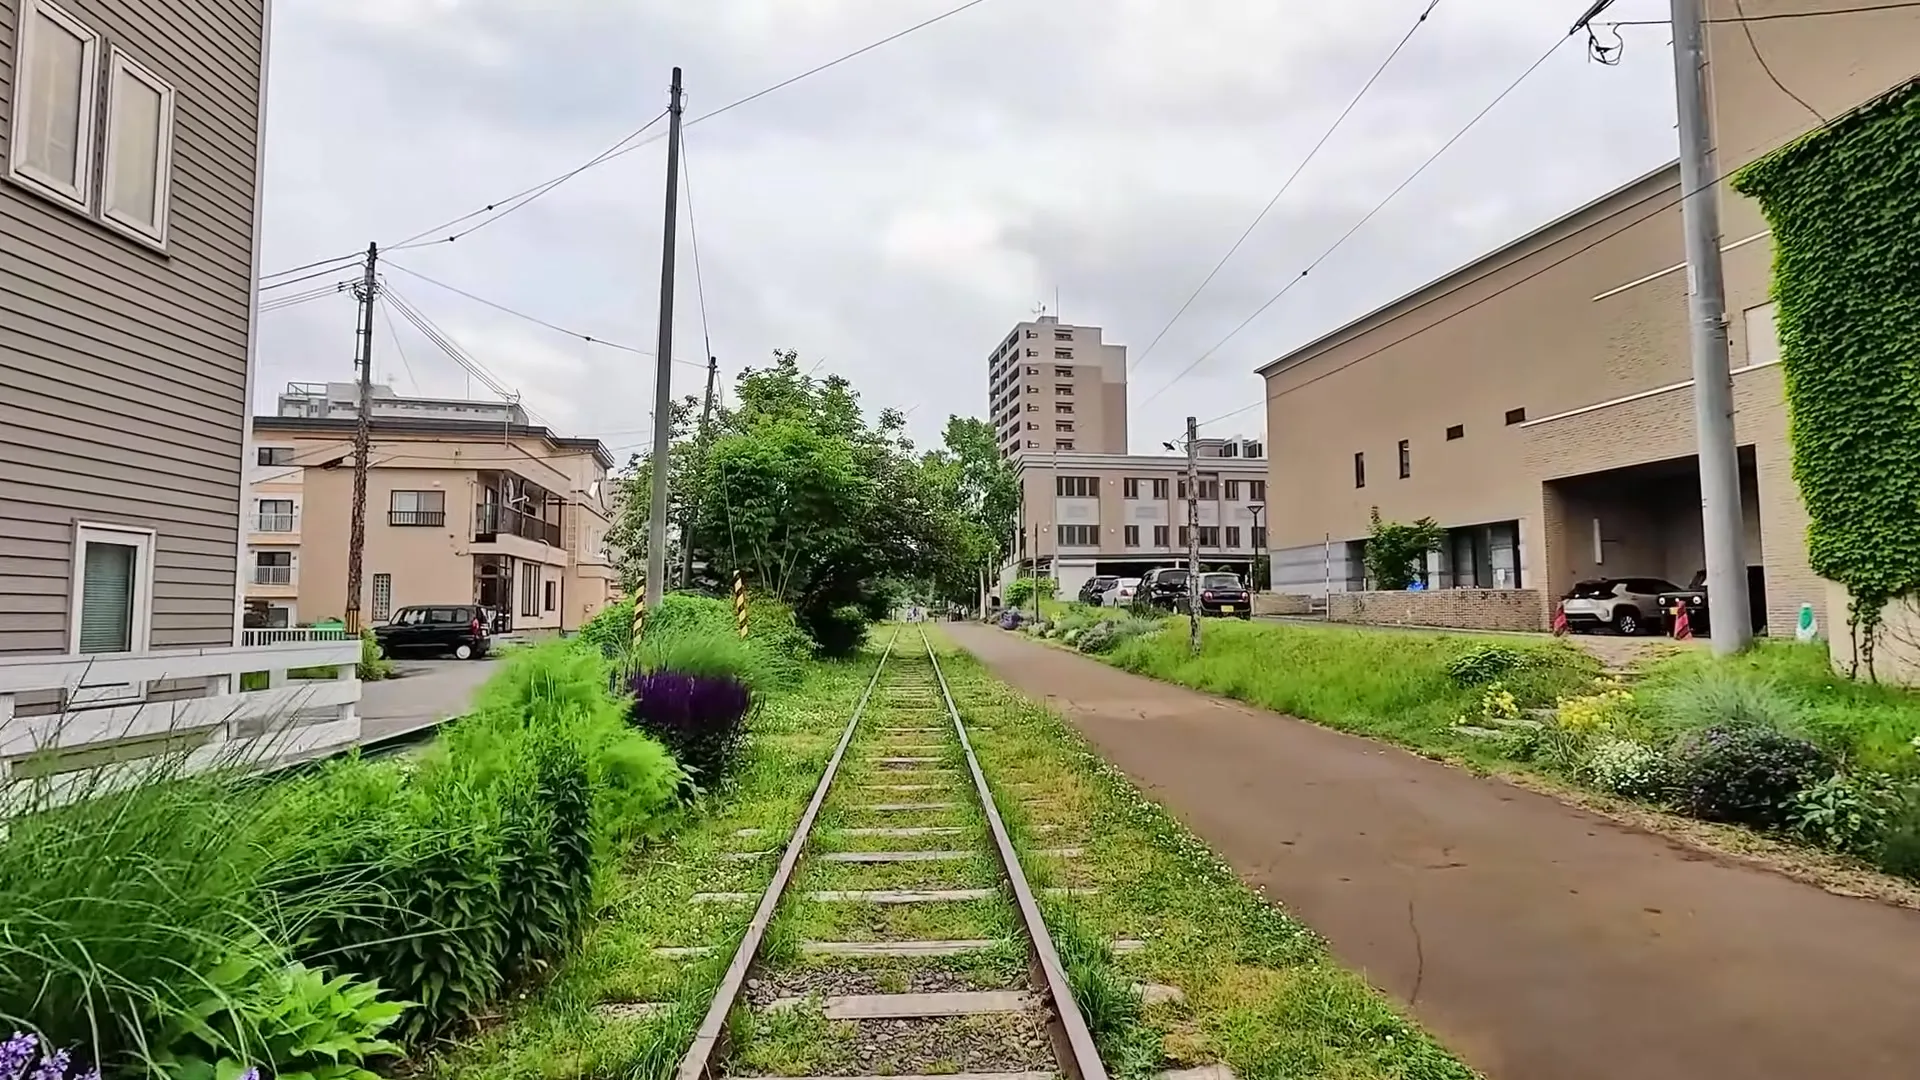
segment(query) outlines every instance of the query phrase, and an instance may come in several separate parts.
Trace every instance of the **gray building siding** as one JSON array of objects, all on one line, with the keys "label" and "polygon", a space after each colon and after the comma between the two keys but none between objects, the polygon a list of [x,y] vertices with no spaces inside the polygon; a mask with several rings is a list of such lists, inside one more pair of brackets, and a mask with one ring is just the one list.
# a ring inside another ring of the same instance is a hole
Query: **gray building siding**
[{"label": "gray building siding", "polygon": [[[152,648],[229,645],[233,638],[245,437],[248,346],[264,10],[261,0],[56,0],[61,8],[103,37],[102,52],[116,45],[175,88],[169,231],[164,255],[74,211],[0,179],[0,655],[66,650],[75,522],[82,521],[154,530]],[[10,131],[19,0],[0,0],[0,165],[4,164]]]}]

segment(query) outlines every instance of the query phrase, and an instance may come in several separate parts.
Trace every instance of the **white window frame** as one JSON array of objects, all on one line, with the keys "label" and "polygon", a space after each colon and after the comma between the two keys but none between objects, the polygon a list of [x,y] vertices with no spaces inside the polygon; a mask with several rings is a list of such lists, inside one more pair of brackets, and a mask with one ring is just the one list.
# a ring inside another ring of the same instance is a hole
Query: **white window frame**
[{"label": "white window frame", "polygon": [[[104,170],[100,198],[102,221],[130,238],[160,249],[166,247],[170,217],[170,184],[172,171],[174,118],[176,90],[115,45],[110,51],[107,79],[105,109]],[[151,227],[111,210],[109,205],[115,177],[116,161],[113,152],[115,104],[113,96],[122,75],[134,78],[156,91],[160,97],[155,168],[155,219]]]},{"label": "white window frame", "polygon": [[[8,178],[83,214],[90,213],[94,174],[94,128],[100,98],[99,63],[101,35],[49,0],[20,0],[18,34],[14,58],[14,77],[7,174]],[[38,20],[43,15],[84,40],[77,137],[76,185],[74,189],[26,165],[26,140],[18,136],[28,128],[30,103],[22,89]]]},{"label": "white window frame", "polygon": [[[151,529],[84,521],[75,523],[70,574],[69,625],[68,653],[79,657],[81,640],[81,613],[83,604],[86,546],[95,542],[133,547],[136,551],[135,579],[130,636],[131,652],[122,654],[94,654],[103,659],[149,652],[152,619],[155,531]],[[141,682],[87,686],[71,692],[66,705],[73,707],[119,701],[142,700],[146,697],[147,683]]]}]

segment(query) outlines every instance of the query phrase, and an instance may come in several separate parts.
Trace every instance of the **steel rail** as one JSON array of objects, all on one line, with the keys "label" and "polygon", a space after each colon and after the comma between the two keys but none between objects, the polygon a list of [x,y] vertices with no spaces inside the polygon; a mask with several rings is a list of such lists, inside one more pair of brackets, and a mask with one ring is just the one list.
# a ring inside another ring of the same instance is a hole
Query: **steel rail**
[{"label": "steel rail", "polygon": [[924,629],[920,634],[962,749],[994,841],[995,853],[1014,896],[1030,948],[1030,965],[1040,973],[1035,982],[1045,992],[1051,1012],[1049,1032],[1061,1070],[1068,1080],[1107,1080],[1107,1074],[1090,1031],[1074,999],[1062,963],[981,768],[960,713]]},{"label": "steel rail", "polygon": [[791,836],[781,860],[726,971],[690,1047],[677,1066],[676,1080],[700,1080],[713,1075],[712,1062],[725,1034],[728,1019],[738,1001],[774,913],[794,873],[815,822],[852,739],[902,631],[896,629],[859,700],[818,783],[815,792]]}]

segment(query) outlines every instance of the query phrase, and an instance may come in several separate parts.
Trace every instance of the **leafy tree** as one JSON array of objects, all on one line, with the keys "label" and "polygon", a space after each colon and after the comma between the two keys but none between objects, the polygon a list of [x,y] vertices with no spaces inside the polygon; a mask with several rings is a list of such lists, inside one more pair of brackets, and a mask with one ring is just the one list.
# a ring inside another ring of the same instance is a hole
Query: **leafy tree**
[{"label": "leafy tree", "polygon": [[1010,552],[1020,499],[1017,476],[1010,464],[1000,455],[992,425],[982,420],[950,415],[944,434],[943,448],[929,452],[920,460],[923,476],[935,513],[941,516],[940,529],[951,539],[937,548],[927,594],[936,599],[960,603],[976,601],[982,573],[991,573]]},{"label": "leafy tree", "polygon": [[1419,577],[1426,555],[1441,548],[1446,532],[1430,517],[1423,517],[1409,524],[1383,521],[1376,506],[1371,513],[1371,528],[1365,551],[1365,561],[1375,588],[1388,591],[1406,590]]}]

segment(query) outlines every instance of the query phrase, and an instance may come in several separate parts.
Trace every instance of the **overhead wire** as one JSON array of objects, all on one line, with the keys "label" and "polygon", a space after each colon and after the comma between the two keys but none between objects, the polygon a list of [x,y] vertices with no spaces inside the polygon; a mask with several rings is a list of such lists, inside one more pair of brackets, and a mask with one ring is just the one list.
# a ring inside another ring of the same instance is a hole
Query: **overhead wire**
[{"label": "overhead wire", "polygon": [[261,280],[283,276],[327,265],[342,264],[364,258],[364,252],[357,252],[344,255],[320,260],[269,274],[262,275]]},{"label": "overhead wire", "polygon": [[[1722,169],[1718,175],[1694,188],[1683,190],[1622,225],[1592,239],[1562,256],[1531,271],[1475,300],[1383,345],[1348,359],[1277,393],[1263,394],[1260,400],[1203,422],[1203,427],[1264,406],[1282,396],[1296,391],[1407,342],[1495,299],[1654,218],[1681,205],[1686,199],[1699,192],[1712,189],[1727,179],[1739,166]],[[1489,270],[1422,301],[1400,314],[1412,314],[1485,280],[1505,268]],[[1834,125],[1860,107],[1855,105],[1805,133],[1811,135]],[[1618,211],[1623,212],[1659,199],[1661,192],[1653,192]]]},{"label": "overhead wire", "polygon": [[1258,227],[1337,132],[1436,9],[1441,0],[1429,0],[1426,6],[1382,62],[1284,181],[1265,205],[1173,315],[1129,366],[1129,372],[1138,368]]},{"label": "overhead wire", "polygon": [[323,298],[329,296],[340,294],[350,282],[340,282],[332,285],[314,288],[298,293],[262,301],[259,307],[261,314]]},{"label": "overhead wire", "polygon": [[382,290],[394,308],[433,344],[481,383],[481,385],[506,401],[517,401],[518,395],[511,392],[488,370],[456,344],[451,338],[398,292],[389,287]]},{"label": "overhead wire", "polygon": [[689,237],[696,282],[696,291],[703,332],[704,353],[712,363],[713,353],[699,249],[690,174],[687,164],[686,140],[683,130],[680,141],[681,175],[686,200]]},{"label": "overhead wire", "polygon": [[1766,76],[1783,94],[1798,104],[1818,121],[1824,123],[1827,118],[1783,82],[1773,70],[1766,57],[1758,45],[1750,21],[1745,20],[1744,0],[1735,0],[1736,10],[1743,20],[1740,25],[1743,34],[1750,51]]},{"label": "overhead wire", "polygon": [[344,266],[339,266],[306,274],[302,276],[261,286],[259,291],[263,293],[307,281],[339,273],[348,268]]},{"label": "overhead wire", "polygon": [[1223,337],[1141,402],[1142,406],[1154,400],[1188,375],[1249,326],[1338,250],[1400,195],[1420,176],[1473,129],[1547,62],[1572,35],[1559,38],[1515,79],[1429,156],[1360,219],[1274,294]]},{"label": "overhead wire", "polygon": [[[386,261],[383,265],[480,304],[564,335],[595,344],[647,357],[655,356],[654,352],[576,331],[459,288],[394,262]],[[675,359],[675,363],[704,368],[705,364],[697,364],[691,361]]]},{"label": "overhead wire", "polygon": [[[416,393],[421,393],[421,387],[411,368],[410,362],[405,352],[403,343],[392,319],[390,307],[385,304],[380,304],[379,309],[383,319],[394,342],[396,351],[400,358],[409,380]],[[384,299],[384,292],[376,299]]]},{"label": "overhead wire", "polygon": [[[1920,8],[1920,0],[1897,0],[1890,3],[1815,10],[1761,13],[1757,15],[1747,15],[1743,12],[1736,16],[1709,17],[1702,20],[1706,24],[1724,24],[1751,23],[1864,14]],[[1611,20],[1598,24],[1612,27],[1627,26],[1671,26],[1670,19],[1635,19],[1631,20]]]}]

